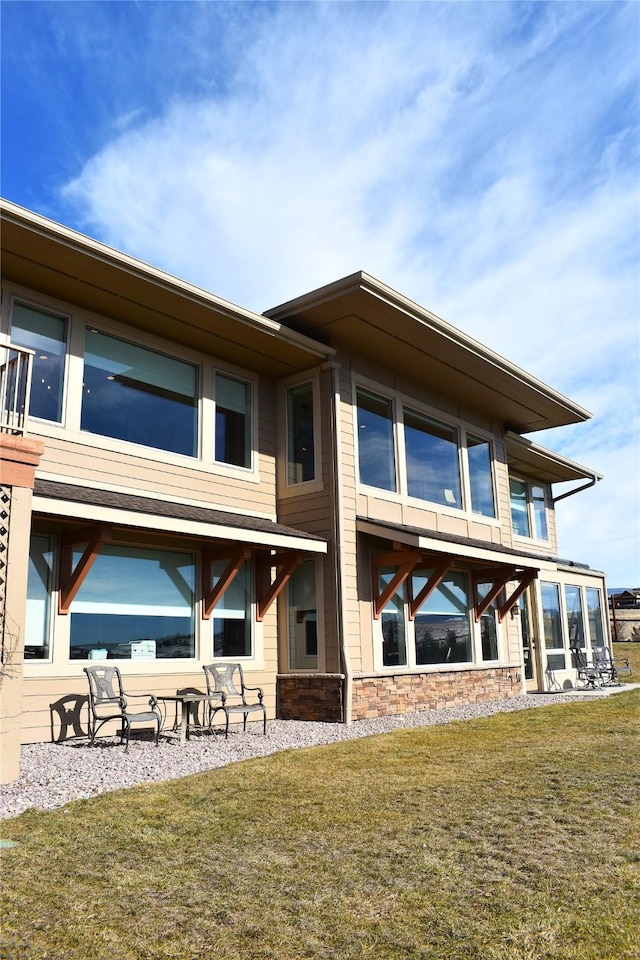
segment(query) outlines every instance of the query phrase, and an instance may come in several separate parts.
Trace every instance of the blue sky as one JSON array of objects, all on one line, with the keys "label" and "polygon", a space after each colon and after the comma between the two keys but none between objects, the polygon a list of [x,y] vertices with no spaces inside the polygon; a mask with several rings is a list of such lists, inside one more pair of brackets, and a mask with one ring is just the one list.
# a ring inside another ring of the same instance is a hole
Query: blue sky
[{"label": "blue sky", "polygon": [[225,2],[2,2],[2,142],[1,195],[259,312],[355,270],[365,269],[581,403],[596,416],[590,423],[537,435],[535,439],[606,475],[602,484],[558,504],[559,554],[608,571],[610,586],[640,586],[639,424],[640,342],[639,64],[640,4],[620,2],[273,3]]}]

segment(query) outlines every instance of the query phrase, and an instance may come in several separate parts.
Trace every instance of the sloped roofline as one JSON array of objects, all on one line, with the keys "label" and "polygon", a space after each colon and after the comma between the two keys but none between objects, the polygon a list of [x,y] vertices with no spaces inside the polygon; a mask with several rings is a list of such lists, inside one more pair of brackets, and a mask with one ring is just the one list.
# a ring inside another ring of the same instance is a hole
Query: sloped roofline
[{"label": "sloped roofline", "polygon": [[[461,365],[471,357],[482,362],[486,369],[487,381],[494,372],[510,379],[532,396],[538,397],[554,407],[554,416],[536,426],[513,425],[516,431],[522,432],[584,421],[593,418],[591,412],[482,343],[452,325],[434,313],[364,271],[357,272],[266,311],[265,315],[319,336],[323,326],[317,320],[321,313],[332,309],[335,316],[339,300],[350,297],[353,304],[353,294],[370,297],[392,308],[389,316],[406,317],[413,321],[414,347],[419,350],[421,340],[426,341],[429,335],[435,335],[445,341],[456,354]],[[334,346],[340,342],[340,330],[333,321],[325,339]]]}]

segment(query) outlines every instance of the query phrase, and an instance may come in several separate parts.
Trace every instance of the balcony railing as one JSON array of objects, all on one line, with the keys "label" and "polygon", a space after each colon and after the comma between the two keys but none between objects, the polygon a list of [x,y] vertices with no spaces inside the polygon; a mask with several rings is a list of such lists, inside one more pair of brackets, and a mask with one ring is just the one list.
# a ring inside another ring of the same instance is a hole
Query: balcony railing
[{"label": "balcony railing", "polygon": [[21,435],[26,432],[27,415],[31,386],[32,363],[34,351],[26,348],[16,346],[7,341],[0,339],[0,432]]}]

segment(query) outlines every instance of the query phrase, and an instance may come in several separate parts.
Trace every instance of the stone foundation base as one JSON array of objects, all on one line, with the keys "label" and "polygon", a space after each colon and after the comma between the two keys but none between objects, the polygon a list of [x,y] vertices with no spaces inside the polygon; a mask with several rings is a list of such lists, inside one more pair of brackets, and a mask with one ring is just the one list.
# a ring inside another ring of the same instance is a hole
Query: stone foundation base
[{"label": "stone foundation base", "polygon": [[353,677],[352,718],[356,720],[409,712],[422,709],[437,709],[514,697],[522,693],[522,685],[516,668],[488,668],[479,670],[430,673],[404,673]]},{"label": "stone foundation base", "polygon": [[277,680],[277,717],[281,719],[296,719],[308,721],[335,722],[344,722],[343,701],[344,677],[340,674],[315,674],[313,675],[278,675]]}]

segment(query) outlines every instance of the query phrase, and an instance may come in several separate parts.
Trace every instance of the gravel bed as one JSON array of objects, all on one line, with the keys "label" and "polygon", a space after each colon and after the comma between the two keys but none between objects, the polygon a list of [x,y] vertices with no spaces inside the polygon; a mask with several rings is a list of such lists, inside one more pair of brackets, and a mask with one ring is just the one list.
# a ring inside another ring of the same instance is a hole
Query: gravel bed
[{"label": "gravel bed", "polygon": [[92,749],[85,740],[27,745],[22,747],[20,777],[10,785],[0,785],[0,820],[13,817],[32,807],[42,810],[56,809],[74,800],[93,797],[111,791],[141,784],[171,780],[247,759],[268,755],[281,750],[302,748],[354,739],[405,728],[442,724],[563,702],[575,701],[576,694],[524,695],[495,702],[431,710],[358,721],[348,726],[332,723],[273,720],[268,722],[267,737],[263,736],[261,724],[250,724],[247,733],[231,731],[227,741],[220,732],[196,732],[182,748],[177,735],[163,732],[158,749],[150,739],[134,735],[126,755],[118,737],[100,738]]}]

